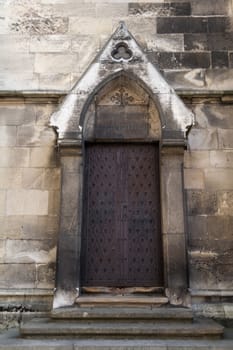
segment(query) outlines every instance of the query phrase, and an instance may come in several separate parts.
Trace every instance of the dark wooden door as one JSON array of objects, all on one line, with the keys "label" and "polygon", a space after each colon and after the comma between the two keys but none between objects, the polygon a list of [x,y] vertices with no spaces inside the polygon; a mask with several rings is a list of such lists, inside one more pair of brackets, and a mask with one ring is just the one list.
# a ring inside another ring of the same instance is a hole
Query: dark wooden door
[{"label": "dark wooden door", "polygon": [[160,210],[158,145],[152,144],[111,144],[88,144],[86,148],[85,169],[84,219],[82,242],[81,266],[82,286],[88,286],[128,287],[133,286],[162,286],[162,255],[160,221]]}]

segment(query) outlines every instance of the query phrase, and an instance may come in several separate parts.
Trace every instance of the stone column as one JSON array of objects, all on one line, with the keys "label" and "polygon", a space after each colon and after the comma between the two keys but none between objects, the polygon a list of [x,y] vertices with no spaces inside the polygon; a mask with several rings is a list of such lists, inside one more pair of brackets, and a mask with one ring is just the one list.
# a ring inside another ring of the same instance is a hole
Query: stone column
[{"label": "stone column", "polygon": [[161,153],[161,195],[162,217],[162,229],[164,254],[165,280],[166,293],[169,299],[172,304],[184,304],[186,298],[188,285],[187,282],[187,275],[188,271],[186,251],[185,219],[184,212],[184,197],[183,174],[183,166],[184,146],[175,147],[169,146],[163,146]]},{"label": "stone column", "polygon": [[82,205],[82,183],[83,171],[82,150],[81,146],[70,147],[60,145],[61,177],[61,200],[60,221],[58,241],[56,276],[56,288],[54,298],[53,308],[57,308],[63,306],[72,305],[79,293],[79,281],[80,267],[79,269],[80,255],[81,229]]}]

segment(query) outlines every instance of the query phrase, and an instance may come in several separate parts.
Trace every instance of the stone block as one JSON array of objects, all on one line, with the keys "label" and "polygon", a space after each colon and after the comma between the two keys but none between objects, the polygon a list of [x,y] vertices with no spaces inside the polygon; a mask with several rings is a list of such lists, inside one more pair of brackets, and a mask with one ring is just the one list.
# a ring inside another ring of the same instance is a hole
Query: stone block
[{"label": "stone block", "polygon": [[212,152],[206,151],[186,151],[184,154],[184,168],[205,168],[209,167],[210,163],[210,153]]},{"label": "stone block", "polygon": [[212,17],[208,17],[208,32],[211,33],[226,32],[230,32],[232,29],[231,21],[230,17],[225,17],[221,16],[217,17],[218,16],[214,16]]},{"label": "stone block", "polygon": [[0,216],[4,216],[5,215],[6,203],[6,191],[0,190]]},{"label": "stone block", "polygon": [[33,167],[55,167],[57,162],[57,156],[56,152],[55,147],[34,147],[30,149],[30,166]]},{"label": "stone block", "polygon": [[51,263],[47,264],[37,265],[37,288],[46,288],[44,289],[50,288],[54,288],[55,282],[55,263]]},{"label": "stone block", "polygon": [[188,215],[213,215],[217,213],[218,211],[218,199],[217,194],[218,193],[201,190],[188,190],[187,193],[187,205]]},{"label": "stone block", "polygon": [[164,3],[158,2],[152,3],[154,2],[142,3],[129,3],[129,15],[135,15],[156,16],[189,16],[191,13],[191,6],[189,2],[185,2],[180,3],[178,2]]},{"label": "stone block", "polygon": [[74,157],[70,157],[66,156],[68,157],[63,157],[62,162],[62,167],[64,170],[65,171],[71,173],[79,173],[80,166],[80,162]]},{"label": "stone block", "polygon": [[34,264],[0,264],[0,282],[1,288],[33,288],[35,287],[36,275],[36,269]]},{"label": "stone block", "polygon": [[182,17],[177,17],[173,16],[175,17],[158,17],[157,20],[157,33],[206,33],[208,30],[208,19],[204,17],[190,17],[186,16]]},{"label": "stone block", "polygon": [[19,264],[26,263],[30,264],[33,263],[49,263],[55,261],[56,251],[53,241],[45,240],[24,240],[6,240],[6,247],[5,262],[10,264],[11,263],[15,263]]},{"label": "stone block", "polygon": [[77,207],[79,192],[79,184],[78,175],[75,173],[70,173],[66,175],[68,176],[63,176],[62,197],[61,207],[62,209],[62,215],[67,216],[72,216]]},{"label": "stone block", "polygon": [[7,193],[6,214],[9,215],[48,215],[48,191],[32,190],[8,190]]},{"label": "stone block", "polygon": [[64,16],[69,18],[71,16],[87,17],[91,18],[95,18],[96,16],[96,2],[94,1],[78,1],[78,2],[74,0],[62,1],[58,0],[47,4],[44,1],[44,5],[43,8],[48,9],[48,10],[52,16]]},{"label": "stone block", "polygon": [[195,239],[204,239],[208,238],[207,220],[208,216],[206,215],[199,215],[195,216],[188,216],[187,219],[188,227],[187,225],[188,235],[188,241],[191,241]]},{"label": "stone block", "polygon": [[209,52],[159,52],[157,53],[150,53],[149,56],[150,60],[156,65],[158,65],[160,69],[170,69],[187,68],[187,69],[191,68],[195,69],[196,68],[209,68],[211,65],[211,57]]},{"label": "stone block", "polygon": [[15,216],[11,215],[11,216],[0,217],[0,228],[1,226],[0,235],[0,239],[10,239],[17,240],[22,239],[26,240],[27,239],[32,240],[30,239],[37,240],[43,240],[47,239],[52,240],[55,244],[58,229],[58,225],[59,217],[53,216],[38,216],[36,215],[32,216],[28,215],[24,216]]},{"label": "stone block", "polygon": [[38,53],[39,54],[35,54],[35,72],[37,73],[48,74],[64,74],[69,73],[76,70],[75,69],[75,68],[78,63],[78,58],[76,54],[66,54],[50,53],[46,54]]},{"label": "stone block", "polygon": [[230,130],[224,129],[219,129],[218,132],[219,144],[219,148],[222,149],[232,149],[233,147],[233,129],[228,129]]},{"label": "stone block", "polygon": [[[59,216],[60,210],[60,191],[49,191],[49,195],[48,210],[48,214],[51,215]],[[78,195],[75,192],[76,196]],[[72,202],[72,199],[71,200]]]},{"label": "stone block", "polygon": [[47,169],[44,174],[43,185],[43,189],[52,191],[50,190],[60,190],[61,184],[61,171],[59,168],[56,168],[52,169]]},{"label": "stone block", "polygon": [[191,150],[191,151],[196,150],[213,150],[218,148],[218,137],[217,130],[213,129],[199,129],[193,128],[189,134],[188,139],[189,146]]},{"label": "stone block", "polygon": [[[185,239],[183,234],[168,234],[165,238],[166,252],[167,250],[169,264],[167,268],[168,268],[168,277],[169,275],[168,285],[173,287],[174,288],[184,287],[187,283],[186,279],[187,277],[184,272],[186,271],[186,256],[185,243]],[[173,253],[176,252],[176,254]]]},{"label": "stone block", "polygon": [[0,71],[0,88],[3,90],[10,91],[25,90],[27,91],[31,89],[34,90],[38,90],[39,86],[38,78],[37,74],[25,72],[21,69],[20,70],[16,72],[10,71],[4,72]]},{"label": "stone block", "polygon": [[119,17],[123,17],[127,16],[128,12],[128,4],[127,2],[115,3],[111,2],[105,3],[106,2],[98,3],[97,1],[96,6],[96,16],[101,18],[102,17],[108,18],[112,17],[113,19],[116,15]]},{"label": "stone block", "polygon": [[229,190],[229,191],[218,192],[218,213],[219,215],[232,216],[233,214],[233,191]]},{"label": "stone block", "polygon": [[190,266],[190,288],[195,289],[219,289],[218,286],[216,279],[216,271],[213,267],[211,256],[204,252],[193,252],[195,253],[191,253],[192,259],[191,257]]},{"label": "stone block", "polygon": [[[228,263],[226,265],[221,259],[225,256],[219,252],[216,253],[215,250],[210,249],[206,250],[202,246],[201,248],[191,251],[190,256],[191,256],[190,265],[191,288],[196,289],[222,290],[232,289],[232,279],[233,265]],[[228,242],[224,242],[224,243],[226,247]]]},{"label": "stone block", "polygon": [[7,34],[1,34],[0,37],[0,46],[3,52],[14,53],[29,53],[29,45],[30,41],[28,37],[29,36],[20,36],[16,34],[14,35],[13,35],[9,33]]},{"label": "stone block", "polygon": [[213,50],[224,51],[233,50],[233,36],[232,32],[221,32],[223,33],[219,33],[197,34],[185,34],[184,37],[185,49],[188,50],[199,50],[197,49],[215,51]]},{"label": "stone block", "polygon": [[17,216],[4,216],[0,217],[0,228],[1,226],[0,235],[0,239],[20,239],[22,231],[23,223],[23,217]]},{"label": "stone block", "polygon": [[183,51],[184,49],[184,43],[183,34],[155,34],[153,37],[146,40],[147,49],[149,50],[163,52],[161,51],[176,52]]},{"label": "stone block", "polygon": [[226,90],[230,90],[232,89],[233,69],[224,69],[219,68],[214,70],[210,69],[206,70],[205,76],[206,84],[206,89],[217,90],[217,91]]},{"label": "stone block", "polygon": [[5,240],[0,239],[0,263],[3,263],[5,258]]},{"label": "stone block", "polygon": [[41,36],[42,35],[57,34],[65,34],[68,29],[68,17],[58,16],[54,16],[50,13],[44,13],[34,8],[32,15],[28,15],[27,11],[24,11],[20,16],[10,17],[8,23],[9,29],[11,33],[15,33],[29,35],[38,35],[39,32]]},{"label": "stone block", "polygon": [[193,110],[195,114],[196,118],[196,126],[199,128],[208,128],[229,129],[233,129],[233,111],[231,105],[223,105],[215,103],[211,103],[213,104],[198,104],[194,106]]},{"label": "stone block", "polygon": [[[83,73],[83,72],[88,66],[96,55],[96,53],[99,48],[99,41],[97,36],[95,35],[74,35],[76,37],[72,38],[71,48],[72,52],[76,52],[77,53],[79,58],[77,63],[78,65],[79,72]],[[80,77],[78,76],[74,79],[79,79]]]},{"label": "stone block", "polygon": [[55,142],[56,136],[54,130],[51,128],[43,126],[37,125],[38,126],[28,125],[30,126],[25,125],[24,126],[20,126],[18,127],[17,138],[17,145],[20,146],[43,146],[41,147],[52,146]]},{"label": "stone block", "polygon": [[192,11],[192,15],[196,15],[194,16],[201,15],[227,15],[229,14],[231,3],[230,5],[230,0],[221,0],[220,2],[217,0],[204,0],[206,1],[200,0],[191,0]]},{"label": "stone block", "polygon": [[25,189],[43,189],[44,180],[45,176],[45,170],[42,168],[27,168],[22,170],[22,188]]},{"label": "stone block", "polygon": [[162,182],[162,189],[164,201],[164,205],[163,226],[163,231],[166,233],[179,233],[183,232],[184,228],[183,206],[183,202],[181,189],[182,185],[181,173],[179,171],[167,169],[163,172],[166,174]]},{"label": "stone block", "polygon": [[57,108],[57,104],[55,103],[49,103],[47,104],[36,104],[34,105],[36,116],[36,125],[47,126],[49,125],[51,115]]},{"label": "stone block", "polygon": [[40,240],[49,239],[54,241],[55,242],[57,237],[59,218],[58,216],[24,216],[21,221],[22,221],[21,228],[21,233],[20,237],[24,239],[31,239]]},{"label": "stone block", "polygon": [[231,51],[229,54],[229,67],[232,68],[233,68],[233,54]]},{"label": "stone block", "polygon": [[71,45],[71,38],[67,35],[45,35],[43,36],[34,36],[30,38],[30,52],[51,53],[61,52],[62,53],[70,51]]},{"label": "stone block", "polygon": [[112,19],[110,18],[91,18],[91,26],[90,23],[90,18],[88,17],[71,16],[69,19],[69,33],[71,34],[80,35],[91,35],[108,34],[108,37],[112,31]]},{"label": "stone block", "polygon": [[71,80],[71,74],[69,73],[65,74],[39,74],[39,88],[42,90],[57,90],[58,85],[60,89],[68,92],[71,88],[72,87]]},{"label": "stone block", "polygon": [[22,70],[22,61],[24,65],[24,73],[31,73],[33,72],[34,60],[35,59],[34,54],[30,53],[17,53],[17,55],[13,54],[11,55],[7,52],[2,51],[1,54],[0,58],[1,72],[6,72],[6,74],[9,70],[10,72],[16,74]]},{"label": "stone block", "polygon": [[223,150],[219,151],[215,150],[217,151],[210,151],[210,163],[212,167],[221,168],[233,168],[233,151],[229,150]]},{"label": "stone block", "polygon": [[227,319],[232,319],[233,317],[233,305],[230,303],[225,303],[223,306],[226,320]]},{"label": "stone block", "polygon": [[7,146],[11,147],[16,145],[16,137],[17,131],[16,126],[0,126],[0,146]]},{"label": "stone block", "polygon": [[207,190],[214,191],[214,190],[218,191],[225,190],[229,190],[233,188],[233,169],[207,169],[204,171],[205,175],[205,185]]},{"label": "stone block", "polygon": [[21,187],[22,179],[22,172],[21,168],[17,169],[16,167],[14,170],[14,171],[10,168],[0,168],[0,189],[16,189]]},{"label": "stone block", "polygon": [[[218,258],[218,264],[224,265],[231,264],[232,262],[232,252],[233,246],[232,239],[222,239],[222,237],[218,237],[218,239],[212,239],[211,235],[205,239],[194,239],[190,241],[189,246],[190,246],[192,251],[199,251],[205,252],[207,256],[208,255],[210,259],[213,258]],[[204,258],[204,255],[201,256]]]},{"label": "stone block", "polygon": [[184,49],[188,51],[207,51],[209,47],[209,42],[207,38],[208,33],[199,33],[195,34],[189,33],[191,34],[184,34]]},{"label": "stone block", "polygon": [[175,89],[179,89],[183,90],[188,89],[197,89],[204,88],[206,83],[205,82],[205,70],[203,69],[191,69],[193,70],[177,71],[179,70],[171,71],[164,71],[164,75],[168,83]]},{"label": "stone block", "polygon": [[225,240],[229,240],[229,242],[232,238],[232,234],[233,216],[223,216],[217,215],[219,216],[209,216],[206,218],[207,224],[207,234],[205,238],[208,239],[215,241],[220,239]]},{"label": "stone block", "polygon": [[204,178],[204,174],[202,170],[198,169],[185,169],[184,172],[184,185],[185,189],[204,189],[205,187]]},{"label": "stone block", "polygon": [[27,148],[11,148],[1,147],[0,150],[1,154],[0,161],[0,168],[7,167],[7,168],[18,167],[24,168],[29,166],[29,149]]},{"label": "stone block", "polygon": [[229,67],[229,63],[228,52],[226,51],[214,51],[211,53],[212,63],[212,68],[227,68]]},{"label": "stone block", "polygon": [[0,19],[0,34],[3,35],[1,34],[6,34],[6,36],[9,32],[9,29],[7,23],[8,22],[4,19],[6,18],[1,16]]}]

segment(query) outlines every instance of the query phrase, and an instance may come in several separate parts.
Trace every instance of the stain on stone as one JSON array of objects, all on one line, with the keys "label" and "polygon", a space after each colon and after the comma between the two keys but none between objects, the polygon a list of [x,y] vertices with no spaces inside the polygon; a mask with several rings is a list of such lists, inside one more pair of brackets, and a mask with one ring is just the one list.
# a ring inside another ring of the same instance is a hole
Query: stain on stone
[{"label": "stain on stone", "polygon": [[172,2],[170,3],[129,3],[129,14],[132,15],[141,15],[160,16],[187,16],[191,14],[191,6],[189,2],[180,3]]},{"label": "stain on stone", "polygon": [[67,32],[68,28],[68,18],[64,17],[43,16],[34,11],[26,13],[15,21],[10,24],[10,30],[13,32],[23,33],[32,35],[39,34],[63,34]]},{"label": "stain on stone", "polygon": [[217,212],[218,208],[217,194],[213,192],[202,191],[198,190],[195,190],[191,191],[187,191],[187,201],[188,211],[189,215],[199,215],[210,214],[214,214]]}]

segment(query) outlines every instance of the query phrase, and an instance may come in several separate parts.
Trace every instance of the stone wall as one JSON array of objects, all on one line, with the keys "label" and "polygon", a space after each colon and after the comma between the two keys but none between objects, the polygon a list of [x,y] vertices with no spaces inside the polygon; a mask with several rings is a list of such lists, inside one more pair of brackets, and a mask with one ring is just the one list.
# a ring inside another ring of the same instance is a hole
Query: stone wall
[{"label": "stone wall", "polygon": [[232,279],[233,269],[232,259],[233,255],[232,229],[233,217],[233,113],[232,104],[233,100],[221,101],[221,98],[214,97],[207,99],[193,99],[192,104],[192,108],[196,116],[196,125],[191,131],[189,137],[189,146],[185,156],[185,185],[187,197],[187,203],[190,264],[190,287],[195,290],[223,290],[221,291],[233,290],[233,283]]},{"label": "stone wall", "polygon": [[[20,290],[28,291],[29,295],[35,295],[35,290],[43,290],[42,296],[54,288],[54,279],[57,231],[59,216],[60,171],[55,144],[56,135],[48,125],[49,117],[56,107],[60,97],[67,93],[82,74],[116,28],[119,21],[123,20],[153,63],[159,67],[166,78],[196,115],[196,123],[189,135],[188,149],[185,155],[184,181],[187,201],[187,228],[190,268],[190,286],[193,291],[201,290],[224,291],[229,292],[233,290],[232,236],[231,225],[233,221],[233,123],[232,101],[233,80],[233,47],[232,0],[209,0],[133,2],[58,0],[0,0],[0,155],[0,303],[13,302]],[[16,295],[10,300],[9,295]]]},{"label": "stone wall", "polygon": [[49,117],[56,105],[56,99],[45,97],[47,98],[0,98],[0,196],[1,200],[0,211],[0,283],[1,287],[0,300],[0,307],[5,304],[5,297],[12,294],[16,294],[16,300],[22,297],[19,289],[31,290],[36,289],[51,290],[54,286],[54,275],[56,256],[56,237],[58,225],[59,213],[60,179],[60,170],[57,163],[55,145],[55,132],[47,126]]},{"label": "stone wall", "polygon": [[[72,0],[13,0],[9,1],[0,1],[0,45],[1,49],[0,64],[1,68],[0,77],[0,90],[46,90],[51,89],[68,91],[82,74],[92,60],[116,28],[120,20],[124,20],[129,29],[148,54],[151,60],[164,70],[167,77],[175,87],[215,88],[214,82],[216,79],[211,70],[213,68],[224,69],[233,67],[232,5],[231,0],[190,0],[139,2],[93,0],[89,2]],[[218,88],[223,77],[217,80]],[[233,75],[232,70],[229,74]]]}]

